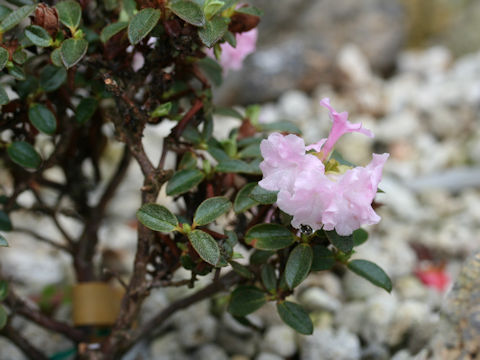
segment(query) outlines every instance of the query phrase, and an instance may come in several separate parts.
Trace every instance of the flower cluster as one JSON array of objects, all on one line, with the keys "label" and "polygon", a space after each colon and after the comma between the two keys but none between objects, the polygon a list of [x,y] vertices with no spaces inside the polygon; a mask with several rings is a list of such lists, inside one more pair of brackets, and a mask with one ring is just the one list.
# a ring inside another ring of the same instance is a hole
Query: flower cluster
[{"label": "flower cluster", "polygon": [[348,112],[337,113],[331,106],[327,97],[321,101],[321,105],[327,108],[333,124],[329,137],[306,147],[304,140],[295,135],[284,136],[278,133],[274,133],[261,143],[261,152],[264,159],[260,166],[264,178],[258,183],[263,189],[274,191],[278,191],[277,204],[281,210],[293,216],[292,225],[297,228],[307,225],[314,229],[336,230],[339,235],[345,236],[364,225],[376,224],[381,220],[371,206],[380,182],[383,166],[390,154],[374,154],[371,162],[365,167],[348,167],[328,159],[335,143],[344,134],[350,132],[358,132],[373,138],[373,133],[367,129],[363,128],[361,123],[355,124],[348,122]]}]

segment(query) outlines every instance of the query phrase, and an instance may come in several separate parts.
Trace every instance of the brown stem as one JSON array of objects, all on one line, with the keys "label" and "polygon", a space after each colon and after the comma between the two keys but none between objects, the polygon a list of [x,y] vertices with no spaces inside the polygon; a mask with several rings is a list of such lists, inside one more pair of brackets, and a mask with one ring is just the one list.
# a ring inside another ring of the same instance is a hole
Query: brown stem
[{"label": "brown stem", "polygon": [[16,345],[28,358],[34,360],[48,360],[48,357],[46,356],[35,347],[15,329],[8,323],[0,332],[0,335],[2,335],[9,339],[12,343]]},{"label": "brown stem", "polygon": [[60,244],[53,240],[42,235],[37,233],[31,229],[19,227],[15,227],[14,231],[17,232],[23,233],[29,235],[37,240],[48,244],[58,249],[66,252],[71,253],[72,249],[68,246],[66,246],[62,244]]},{"label": "brown stem", "polygon": [[172,132],[175,136],[178,139],[181,135],[195,114],[203,107],[203,103],[201,99],[197,98],[196,98],[191,108],[184,116],[179,122],[172,130]]},{"label": "brown stem", "polygon": [[11,310],[13,314],[18,314],[28,319],[45,328],[61,334],[75,342],[80,342],[84,340],[84,336],[82,332],[65,323],[56,320],[46,316],[36,309],[35,309],[24,300],[19,297],[10,288],[7,297],[4,301]]}]

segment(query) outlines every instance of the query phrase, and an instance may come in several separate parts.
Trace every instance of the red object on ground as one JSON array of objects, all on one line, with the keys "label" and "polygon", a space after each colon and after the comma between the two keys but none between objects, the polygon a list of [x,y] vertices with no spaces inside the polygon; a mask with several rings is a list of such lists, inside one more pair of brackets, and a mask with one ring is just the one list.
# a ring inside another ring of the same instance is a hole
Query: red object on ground
[{"label": "red object on ground", "polygon": [[420,279],[422,283],[428,287],[434,288],[441,292],[445,291],[449,284],[451,280],[449,276],[445,271],[444,267],[432,267],[434,266],[423,269],[420,269],[415,272],[416,276]]}]

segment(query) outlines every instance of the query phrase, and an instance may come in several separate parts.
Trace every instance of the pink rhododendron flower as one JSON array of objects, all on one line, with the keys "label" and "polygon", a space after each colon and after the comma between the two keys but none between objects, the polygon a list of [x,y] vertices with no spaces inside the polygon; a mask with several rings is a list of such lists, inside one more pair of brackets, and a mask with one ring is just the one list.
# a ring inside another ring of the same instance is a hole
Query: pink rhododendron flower
[{"label": "pink rhododendron flower", "polygon": [[325,98],[320,101],[321,105],[325,107],[329,110],[329,116],[333,123],[331,131],[322,150],[323,152],[323,157],[326,158],[332,150],[334,145],[340,137],[346,133],[351,132],[358,132],[363,134],[369,137],[374,137],[373,133],[370,130],[363,128],[361,123],[353,124],[348,121],[348,112],[337,113],[330,104],[329,98]]},{"label": "pink rhododendron flower", "polygon": [[[258,32],[256,28],[250,30],[250,31],[236,34],[236,46],[235,48],[226,42],[220,45],[222,52],[219,61],[225,72],[228,72],[230,69],[235,70],[240,70],[244,60],[247,56],[255,51]],[[208,49],[207,47],[206,52],[209,57],[215,59],[213,49]]]},{"label": "pink rhododendron flower", "polygon": [[[333,124],[331,132],[327,139],[322,139],[318,142],[305,147],[304,140],[295,135],[284,136],[278,133],[273,133],[261,143],[260,148],[264,161],[259,165],[263,173],[263,179],[258,183],[261,187],[273,191],[278,191],[277,204],[281,210],[293,216],[292,226],[299,228],[303,225],[308,225],[314,230],[322,229],[329,230],[335,230],[340,235],[345,236],[364,225],[378,224],[380,218],[371,207],[381,178],[383,167],[390,154],[373,154],[373,159],[367,166],[350,168],[344,172],[337,168],[326,173],[325,166],[323,162],[340,136],[348,132],[357,131],[369,136],[374,136],[369,130],[361,128],[361,124],[352,124],[347,121],[348,113],[337,114],[330,105],[328,99],[324,99],[321,103],[329,109]],[[312,150],[317,154],[305,153]]]}]

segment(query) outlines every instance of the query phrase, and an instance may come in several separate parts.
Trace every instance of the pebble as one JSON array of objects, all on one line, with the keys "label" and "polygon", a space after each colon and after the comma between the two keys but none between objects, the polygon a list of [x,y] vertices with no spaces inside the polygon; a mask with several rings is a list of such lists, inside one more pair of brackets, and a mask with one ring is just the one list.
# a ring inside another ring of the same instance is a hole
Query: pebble
[{"label": "pebble", "polygon": [[334,331],[331,329],[315,329],[313,335],[304,337],[304,341],[302,345],[300,359],[303,360],[359,360],[361,355],[360,341],[356,335],[341,327],[338,331]]},{"label": "pebble", "polygon": [[296,351],[297,346],[295,341],[296,335],[294,330],[284,325],[280,325],[276,326],[273,326],[268,329],[264,337],[262,344],[262,349],[276,354],[283,357],[289,357],[294,355]]}]

